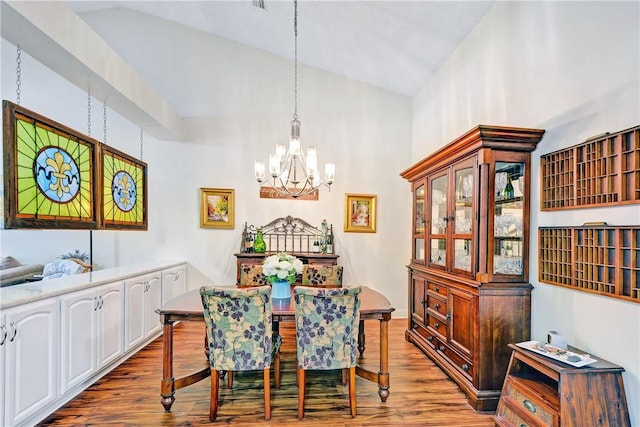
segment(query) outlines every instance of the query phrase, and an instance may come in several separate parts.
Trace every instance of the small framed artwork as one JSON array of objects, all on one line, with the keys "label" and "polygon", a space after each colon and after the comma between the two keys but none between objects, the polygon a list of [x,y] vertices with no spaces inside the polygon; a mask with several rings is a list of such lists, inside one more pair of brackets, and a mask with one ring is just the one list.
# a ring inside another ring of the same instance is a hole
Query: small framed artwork
[{"label": "small framed artwork", "polygon": [[201,205],[200,226],[204,228],[211,228],[234,229],[234,189],[205,188],[201,188]]},{"label": "small framed artwork", "polygon": [[376,195],[366,194],[346,194],[345,204],[344,232],[353,232],[376,233]]}]

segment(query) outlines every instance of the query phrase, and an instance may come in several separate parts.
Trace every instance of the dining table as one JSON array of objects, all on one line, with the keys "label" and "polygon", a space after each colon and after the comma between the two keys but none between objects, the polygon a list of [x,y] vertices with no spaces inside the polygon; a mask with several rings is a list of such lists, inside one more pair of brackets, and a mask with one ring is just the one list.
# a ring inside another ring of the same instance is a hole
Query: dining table
[{"label": "dining table", "polygon": [[[175,391],[198,382],[210,376],[211,371],[207,358],[206,365],[192,373],[174,378],[173,361],[174,349],[173,328],[175,323],[181,321],[191,321],[204,322],[203,309],[199,289],[187,292],[175,297],[156,310],[163,328],[163,364],[161,386],[161,404],[168,413],[175,400]],[[365,349],[365,337],[364,320],[379,320],[379,372],[370,371],[359,365],[356,368],[356,374],[365,379],[378,384],[378,393],[382,402],[386,402],[389,395],[388,326],[391,314],[395,310],[386,297],[377,291],[366,286],[361,286],[362,290],[360,297],[361,301],[359,330],[358,337],[358,350],[362,359]],[[276,333],[279,322],[290,322],[295,321],[295,309],[293,299],[294,284],[291,288],[291,297],[282,299],[272,299],[272,305],[273,321]]]}]

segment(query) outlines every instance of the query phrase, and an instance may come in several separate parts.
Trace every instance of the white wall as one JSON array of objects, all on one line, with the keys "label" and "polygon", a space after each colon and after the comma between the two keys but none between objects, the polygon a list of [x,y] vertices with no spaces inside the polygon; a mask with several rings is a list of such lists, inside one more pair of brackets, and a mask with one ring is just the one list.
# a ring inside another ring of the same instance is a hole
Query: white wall
[{"label": "white wall", "polygon": [[[159,141],[147,135],[144,142],[144,160],[149,164],[149,232],[94,232],[94,263],[107,267],[158,258],[186,259],[189,263],[189,288],[195,288],[207,283],[234,284],[236,271],[234,252],[238,252],[243,223],[261,225],[281,216],[293,215],[318,226],[325,217],[334,228],[339,263],[345,266],[345,284],[365,284],[383,292],[397,309],[397,317],[406,316],[407,284],[405,264],[409,261],[410,187],[398,174],[410,164],[411,100],[371,86],[299,65],[299,108],[303,146],[317,145],[320,162],[335,161],[337,169],[336,181],[329,192],[321,190],[319,201],[303,201],[260,199],[258,186],[253,177],[253,160],[266,159],[277,142],[287,142],[293,110],[293,63],[229,41],[135,13],[107,12],[90,15],[106,31],[102,35],[110,44],[125,46],[124,59],[142,74],[149,74],[152,85],[169,85],[172,104],[189,114],[201,107],[208,111],[206,116],[187,118],[190,141]],[[82,132],[87,130],[87,94],[30,58],[27,52],[22,53],[22,105]],[[88,251],[88,232],[1,230],[2,254],[12,254],[22,261],[46,263],[61,253],[77,248]],[[199,191],[201,187],[234,188],[236,204],[235,230],[200,229]],[[377,233],[343,233],[344,201],[345,193],[377,194]],[[109,110],[107,144],[135,156],[139,156],[140,128]],[[15,100],[15,46],[2,40],[2,99]],[[102,141],[102,100],[94,100],[92,107],[92,135]]]},{"label": "white wall", "polygon": [[623,375],[632,424],[640,427],[640,305],[562,288],[537,282],[537,230],[539,226],[580,225],[588,221],[604,221],[613,225],[640,225],[640,205],[541,213],[539,195],[540,155],[583,142],[588,137],[602,133],[619,131],[640,124],[640,65],[640,4],[636,2],[498,2],[441,69],[438,74],[414,99],[413,142],[412,157],[416,161],[478,124],[518,126],[546,129],[546,133],[533,155],[532,204],[530,280],[534,287],[532,301],[532,339],[545,340],[547,330],[558,330],[568,338],[569,343],[624,367],[626,371]]}]

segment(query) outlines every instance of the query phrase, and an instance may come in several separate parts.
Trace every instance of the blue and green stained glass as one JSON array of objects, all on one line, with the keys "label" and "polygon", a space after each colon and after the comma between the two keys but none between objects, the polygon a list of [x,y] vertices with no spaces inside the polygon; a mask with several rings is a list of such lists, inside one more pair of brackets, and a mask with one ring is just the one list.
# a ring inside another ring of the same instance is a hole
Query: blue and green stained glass
[{"label": "blue and green stained glass", "polygon": [[95,177],[95,165],[97,141],[87,138],[62,125],[5,100],[3,108],[5,122],[4,135],[5,213],[5,228],[97,228]]},{"label": "blue and green stained glass", "polygon": [[103,204],[102,209],[103,227],[117,229],[147,229],[146,200],[146,164],[110,147],[103,146],[102,153],[102,198]]}]

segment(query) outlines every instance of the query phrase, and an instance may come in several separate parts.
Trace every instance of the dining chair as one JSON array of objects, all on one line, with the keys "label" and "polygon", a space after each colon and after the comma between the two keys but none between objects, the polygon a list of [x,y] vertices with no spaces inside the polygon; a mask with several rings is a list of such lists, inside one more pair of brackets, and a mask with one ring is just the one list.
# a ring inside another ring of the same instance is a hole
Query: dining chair
[{"label": "dining chair", "polygon": [[269,286],[260,287],[243,288],[201,287],[200,291],[206,328],[207,345],[211,370],[210,420],[215,421],[218,409],[220,375],[225,372],[229,375],[228,388],[232,386],[233,372],[263,370],[265,419],[271,419],[270,392],[270,367],[273,361],[276,388],[280,387],[280,356],[281,336],[272,334],[272,317],[271,290]]},{"label": "dining chair", "polygon": [[240,280],[239,287],[251,287],[268,285],[268,281],[262,270],[262,265],[258,264],[242,264],[240,268]]},{"label": "dining chair", "polygon": [[310,265],[306,264],[303,268],[302,279],[302,285],[305,286],[334,287],[342,287],[343,270],[343,266],[328,266]]},{"label": "dining chair", "polygon": [[312,370],[348,370],[349,400],[351,416],[356,417],[356,389],[355,376],[357,344],[360,315],[360,287],[338,288],[328,288],[297,286],[294,290],[294,299],[296,330],[298,402],[298,418],[303,420],[305,399],[305,371]]}]

